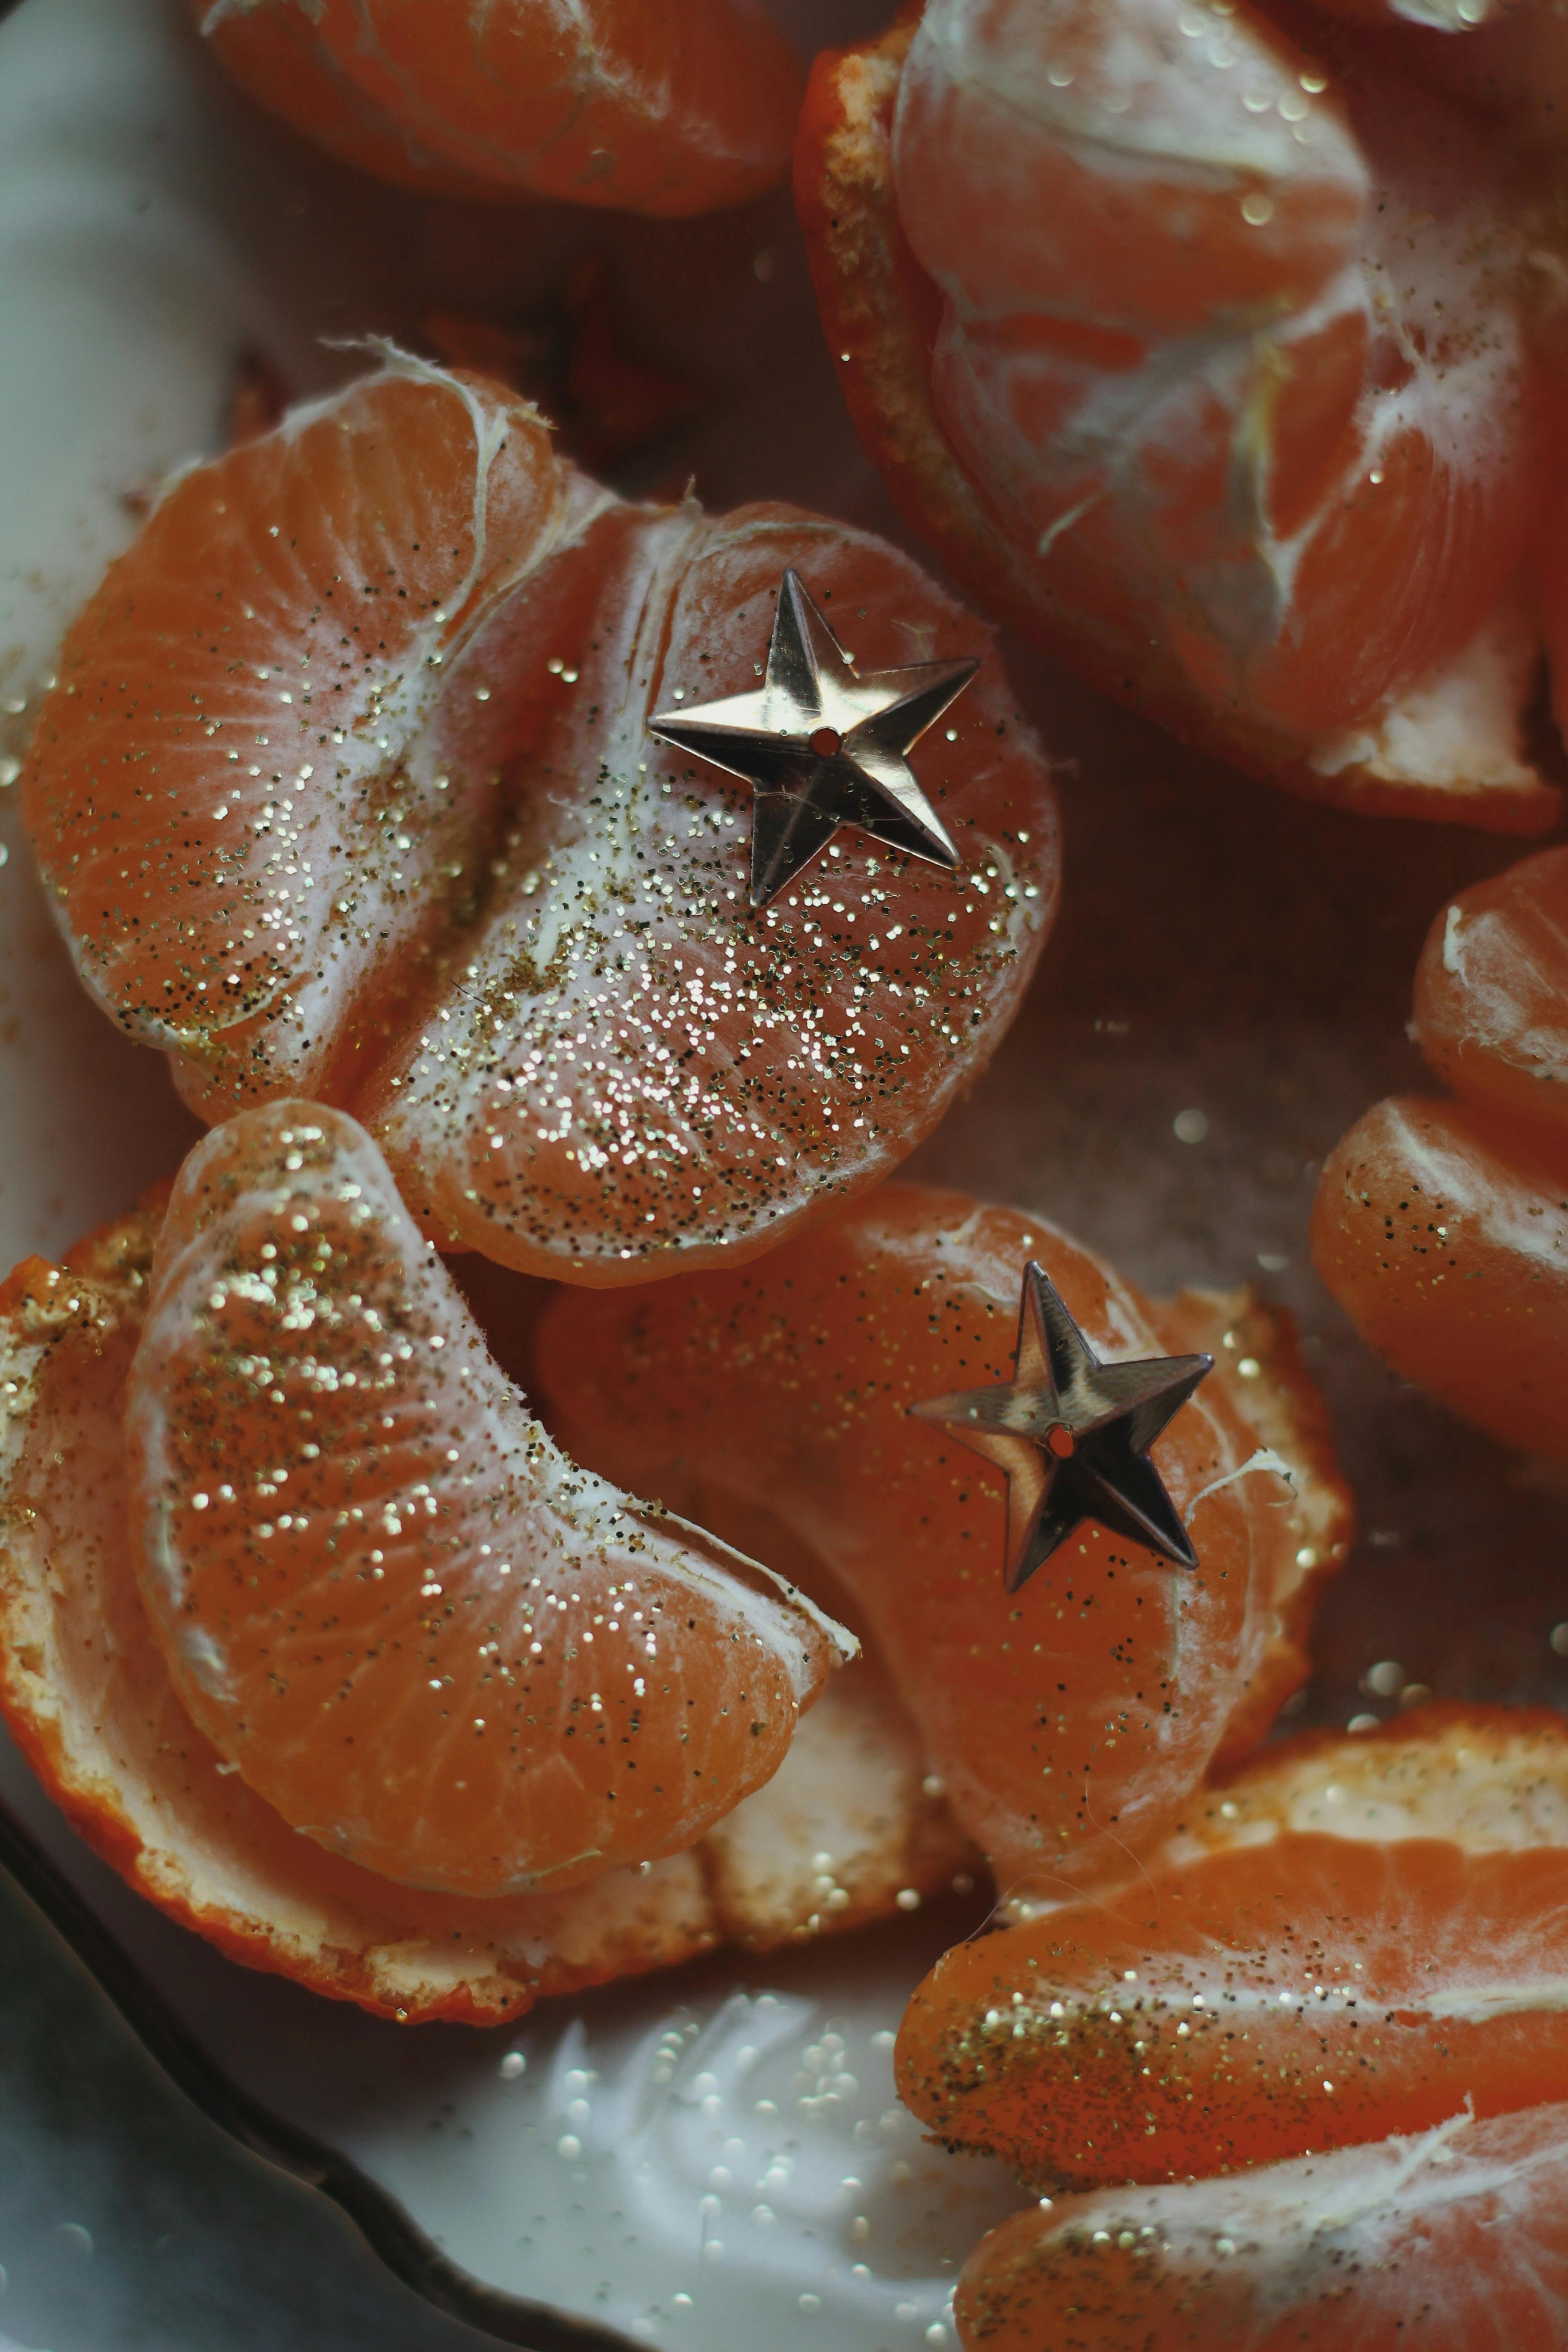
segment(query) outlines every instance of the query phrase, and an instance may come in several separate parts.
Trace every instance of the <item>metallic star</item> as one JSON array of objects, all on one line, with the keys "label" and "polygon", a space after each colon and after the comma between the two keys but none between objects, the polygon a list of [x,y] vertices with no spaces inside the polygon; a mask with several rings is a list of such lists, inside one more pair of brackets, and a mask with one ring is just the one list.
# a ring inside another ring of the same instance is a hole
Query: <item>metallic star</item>
[{"label": "metallic star", "polygon": [[859,675],[792,568],[783,577],[761,690],[655,715],[647,724],[652,734],[752,783],[755,793],[749,897],[755,907],[768,904],[827,844],[840,824],[854,824],[896,850],[952,869],[959,863],[953,845],[907,763],[905,753],[961,693],[979,666],[973,657]]},{"label": "metallic star", "polygon": [[1188,1569],[1197,1567],[1197,1555],[1147,1450],[1213,1367],[1213,1357],[1198,1355],[1106,1364],[1100,1361],[1039,1264],[1030,1260],[1024,1271],[1014,1382],[948,1395],[910,1406],[911,1412],[943,1428],[1006,1474],[1008,1510],[1004,1580],[1009,1591],[1016,1591],[1084,1519],[1091,1519]]}]

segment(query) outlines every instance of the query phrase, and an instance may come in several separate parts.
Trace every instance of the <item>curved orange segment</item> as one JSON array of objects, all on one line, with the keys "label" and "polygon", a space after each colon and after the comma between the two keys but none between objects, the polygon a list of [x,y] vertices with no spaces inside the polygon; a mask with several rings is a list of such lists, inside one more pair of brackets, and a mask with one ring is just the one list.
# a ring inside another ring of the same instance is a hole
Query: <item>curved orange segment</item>
[{"label": "curved orange segment", "polygon": [[513,199],[530,194],[677,217],[743,203],[784,177],[803,79],[797,55],[763,13],[738,0],[509,0],[458,19],[428,0],[239,0],[195,1],[196,22],[235,79],[261,102],[334,154],[392,181],[434,191]]},{"label": "curved orange segment", "polygon": [[[889,1184],[748,1269],[684,1280],[636,1295],[559,1293],[542,1326],[541,1375],[555,1426],[578,1457],[685,1508],[689,1494],[716,1487],[772,1510],[838,1578],[885,1656],[956,1812],[994,1864],[1002,1889],[1045,1892],[1104,1876],[1166,1828],[1215,1754],[1258,1734],[1302,1672],[1300,1631],[1311,1583],[1342,1555],[1349,1530],[1344,1498],[1314,1413],[1286,1403],[1299,1377],[1282,1337],[1243,1343],[1224,1303],[1191,1298],[1161,1311],[1045,1221],[913,1185]],[[1153,1457],[1200,1556],[1191,1575],[1087,1521],[1016,1595],[1003,1581],[1005,1512],[1001,1475],[908,1409],[936,1395],[1011,1379],[1022,1268],[1038,1257],[1098,1351],[1120,1358],[1211,1349],[1222,1364],[1158,1440]],[[1281,1417],[1268,1439],[1243,1413],[1251,1386],[1268,1391]]]},{"label": "curved orange segment", "polygon": [[1530,1122],[1562,1138],[1568,1129],[1568,848],[1547,850],[1459,893],[1436,918],[1416,970],[1414,1020],[1418,1042],[1431,1066],[1454,1090],[1480,1108]]},{"label": "curved orange segment", "polygon": [[958,2288],[954,2317],[964,2352],[1398,2352],[1410,2344],[1469,2352],[1557,2352],[1568,2285],[1568,2253],[1560,2220],[1568,2187],[1568,2105],[1546,2105],[1477,2123],[1462,2107],[1429,2131],[1247,2170],[1244,2174],[1140,2189],[1112,2189],[1023,2210],[989,2234],[968,2261]]},{"label": "curved orange segment", "polygon": [[1568,1147],[1547,1129],[1520,1126],[1482,1105],[1407,1097],[1377,1104],[1348,1132],[1324,1163],[1312,1220],[1312,1255],[1321,1276],[1370,1346],[1397,1370],[1506,1444],[1568,1460]]},{"label": "curved orange segment", "polygon": [[1568,1848],[1473,1852],[1438,1836],[1369,1841],[1286,1830],[1260,1847],[1205,1854],[1186,1866],[1161,1867],[1098,1904],[1074,1904],[950,1951],[914,1995],[899,2036],[900,2092],[945,2143],[995,2152],[1041,2187],[1165,2180],[1227,2170],[1442,2125],[1471,2102],[1482,2116],[1568,2095],[1568,1981],[1563,1971],[1563,1922],[1568,1915]]},{"label": "curved orange segment", "polygon": [[808,1702],[854,1644],[794,1590],[695,1529],[650,1514],[561,1454],[489,1359],[468,1310],[400,1202],[384,1161],[354,1121],[298,1102],[242,1113],[195,1148],[174,1187],[152,1272],[146,1324],[131,1374],[126,1428],[142,1596],[180,1695],[198,1727],[294,1828],[370,1870],[414,1885],[485,1895],[573,1884],[618,1865],[679,1851],[777,1769]]},{"label": "curved orange segment", "polygon": [[0,1285],[0,1714],[45,1789],[73,1825],[140,1895],[237,1960],[402,2021],[497,2022],[544,1998],[687,1959],[723,1940],[761,1948],[844,1930],[898,1908],[900,1895],[937,1894],[974,1857],[923,1780],[914,1731],[879,1669],[868,1659],[836,1675],[804,1720],[778,1773],[680,1854],[606,1872],[573,1888],[487,1898],[415,1888],[365,1870],[292,1830],[196,1727],[181,1702],[138,1592],[128,1524],[123,1431],[127,1381],[145,1315],[149,1273],[164,1208],[163,1196],[79,1243],[58,1267],[33,1258]]},{"label": "curved orange segment", "polygon": [[1353,805],[1530,830],[1550,822],[1557,803],[1525,756],[1521,719],[1540,641],[1539,611],[1514,588],[1540,520],[1541,384],[1526,342],[1531,314],[1514,219],[1485,144],[1458,110],[1326,26],[1303,53],[1265,11],[1123,1],[1101,16],[1007,0],[930,0],[875,44],[817,61],[797,142],[795,186],[830,348],[860,434],[903,508],[977,594],[1110,693],[1290,790]]}]

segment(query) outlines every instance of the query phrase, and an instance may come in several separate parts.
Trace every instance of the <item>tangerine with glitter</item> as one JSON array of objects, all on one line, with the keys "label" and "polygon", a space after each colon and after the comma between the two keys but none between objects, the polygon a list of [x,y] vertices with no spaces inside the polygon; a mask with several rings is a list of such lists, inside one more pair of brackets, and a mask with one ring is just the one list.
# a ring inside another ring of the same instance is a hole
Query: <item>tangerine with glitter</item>
[{"label": "tangerine with glitter", "polygon": [[[769,1513],[824,1561],[878,1643],[956,1813],[993,1863],[1001,1890],[1065,1891],[1119,1873],[1128,1854],[1163,1832],[1210,1763],[1256,1739],[1304,1672],[1303,1638],[1312,1594],[1348,1545],[1349,1510],[1315,1396],[1296,1359],[1289,1328],[1247,1297],[1193,1293],[1156,1306],[1046,1221],[930,1188],[895,1181],[744,1270],[689,1277],[637,1294],[558,1292],[541,1324],[540,1379],[552,1423],[577,1458],[712,1523],[715,1497]],[[1021,1270],[1037,1256],[1098,1354],[1120,1359],[1213,1352],[1219,1365],[1155,1444],[1152,1456],[1199,1556],[1194,1572],[1086,1520],[1016,1593],[1004,1583],[1005,1514],[1001,1474],[910,1406],[1012,1378]]]},{"label": "tangerine with glitter", "polygon": [[[896,1165],[982,1066],[1018,1003],[1056,908],[1059,845],[1047,761],[1015,707],[989,633],[892,548],[850,527],[769,503],[711,520],[696,507],[629,506],[562,462],[537,412],[496,384],[402,360],[177,481],[69,632],[23,775],[24,813],[46,884],[86,986],[130,1036],[168,1053],[184,1095],[210,1121],[258,1100],[300,1096],[338,1103],[372,1130],[431,1237],[530,1271],[609,1285],[744,1256]],[[865,669],[977,655],[981,674],[914,761],[958,853],[952,873],[847,829],[764,911],[749,905],[750,790],[648,736],[649,715],[756,685],[782,577],[794,567]]]},{"label": "tangerine with glitter", "polygon": [[131,1523],[143,1601],[178,1692],[195,1724],[287,1822],[337,1853],[395,1881],[481,1896],[561,1885],[680,1849],[777,1769],[803,1707],[853,1645],[812,1603],[699,1530],[648,1513],[561,1454],[493,1363],[445,1270],[413,1224],[373,1143],[343,1114],[297,1102],[244,1112],[197,1145],[176,1181],[158,1244],[125,1412]]},{"label": "tangerine with glitter", "polygon": [[1061,1905],[948,1952],[915,1993],[901,2026],[897,2060],[900,2094],[944,2143],[1000,2154],[1031,2184],[1047,2190],[1184,2180],[1438,2127],[1466,2110],[1481,2118],[1568,2096],[1568,2035],[1557,1960],[1568,1904],[1568,1738],[1550,1711],[1433,1704],[1364,1738],[1316,1734],[1263,1751],[1233,1780],[1203,1792],[1167,1846],[1099,1901]]}]

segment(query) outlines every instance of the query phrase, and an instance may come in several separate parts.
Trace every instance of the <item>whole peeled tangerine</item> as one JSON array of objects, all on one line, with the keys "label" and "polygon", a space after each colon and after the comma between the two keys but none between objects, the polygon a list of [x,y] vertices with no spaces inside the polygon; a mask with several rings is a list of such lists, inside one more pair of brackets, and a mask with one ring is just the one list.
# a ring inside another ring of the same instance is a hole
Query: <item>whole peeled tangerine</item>
[{"label": "whole peeled tangerine", "polygon": [[[130,1036],[167,1052],[184,1096],[209,1121],[257,1102],[300,1095],[349,1108],[373,1133],[429,1235],[532,1272],[605,1285],[739,1258],[777,1242],[826,1202],[882,1176],[929,1131],[992,1051],[1020,998],[1057,903],[1058,831],[1047,761],[1016,711],[988,631],[891,548],[860,531],[772,503],[711,520],[698,509],[626,505],[561,460],[538,414],[497,385],[401,361],[177,482],[69,632],[24,775],[24,814],[48,893],[85,984]],[[956,869],[909,856],[849,825],[766,908],[749,903],[750,787],[648,734],[651,715],[755,689],[784,572],[795,569],[862,671],[978,656],[978,677],[914,752],[914,772],[956,849]]]}]

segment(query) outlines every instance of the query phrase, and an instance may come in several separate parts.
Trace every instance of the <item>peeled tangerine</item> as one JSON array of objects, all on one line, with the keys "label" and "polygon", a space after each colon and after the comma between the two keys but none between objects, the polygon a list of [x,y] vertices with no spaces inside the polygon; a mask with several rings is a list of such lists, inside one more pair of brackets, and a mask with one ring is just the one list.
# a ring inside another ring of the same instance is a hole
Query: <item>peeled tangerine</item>
[{"label": "peeled tangerine", "polygon": [[901,2094],[950,2145],[995,2149],[1037,2184],[1085,2191],[1020,2212],[984,2240],[966,2267],[956,2299],[960,2335],[973,2352],[1160,2352],[1422,2345],[1475,2352],[1542,2352],[1561,2341],[1568,2105],[1568,2070],[1562,1952],[1568,1885],[1568,1730],[1548,1711],[1433,1705],[1362,1738],[1314,1735],[1271,1749],[1206,1796],[1142,1876],[1094,1906],[1067,1906],[949,1952],[915,1995],[900,2037]]},{"label": "peeled tangerine", "polygon": [[1289,790],[1359,806],[1533,831],[1551,823],[1558,803],[1524,753],[1520,724],[1542,635],[1527,560],[1547,509],[1548,394],[1531,341],[1553,277],[1534,211],[1506,177],[1513,149],[1479,113],[1436,90],[1392,45],[1289,7],[1185,0],[923,0],[876,41],[817,59],[797,144],[795,183],[829,345],[862,436],[904,509],[973,592],[1113,694]]},{"label": "peeled tangerine", "polygon": [[[591,1283],[633,1281],[769,1247],[834,1195],[868,1184],[916,1145],[992,1050],[1020,997],[1056,905],[1058,834],[1047,762],[1014,709],[988,632],[885,543],[782,505],[752,506],[726,518],[621,503],[560,460],[536,412],[496,385],[398,362],[176,483],[69,632],[23,776],[24,814],[48,893],[86,986],[131,1036],[169,1053],[184,1095],[209,1120],[257,1101],[306,1096],[350,1108],[375,1138],[427,1234],[526,1270]],[[849,828],[764,911],[748,905],[749,790],[648,737],[649,714],[755,688],[783,572],[795,566],[864,668],[976,653],[982,671],[916,761],[958,851],[957,871],[908,857]]]},{"label": "peeled tangerine", "polygon": [[1380,1102],[1344,1137],[1325,1163],[1314,1214],[1312,1251],[1321,1274],[1366,1339],[1394,1369],[1505,1443],[1568,1462],[1568,851],[1553,848],[1460,893],[1435,920],[1416,972],[1415,1032],[1426,1055],[1458,1097]]},{"label": "peeled tangerine", "polygon": [[695,1530],[647,1512],[563,1456],[492,1363],[447,1275],[406,1215],[374,1146],[342,1115],[298,1102],[243,1113],[196,1147],[174,1188],[148,1277],[144,1326],[127,1377],[125,1421],[130,1530],[143,1601],[175,1686],[194,1722],[289,1823],[331,1850],[409,1885],[480,1895],[571,1884],[603,1869],[678,1850],[777,1768],[802,1707],[853,1645],[794,1590]]},{"label": "peeled tangerine", "polygon": [[418,191],[505,202],[536,194],[666,216],[684,216],[747,201],[784,178],[802,84],[799,58],[752,0],[505,0],[459,20],[436,0],[193,0],[196,26],[236,80],[265,106],[340,159]]},{"label": "peeled tangerine", "polygon": [[[1209,1764],[1257,1738],[1305,1670],[1301,1641],[1311,1590],[1345,1549],[1349,1514],[1314,1399],[1285,1330],[1248,1300],[1193,1292],[1156,1307],[1045,1221],[927,1188],[892,1182],[745,1270],[687,1278],[637,1296],[559,1291],[540,1328],[540,1377],[553,1426],[578,1458],[687,1509],[721,1494],[767,1510],[826,1564],[883,1655],[957,1816],[992,1862],[1003,1891],[1062,1889],[1104,1876],[1170,1827]],[[909,1410],[917,1402],[1012,1377],[1022,1269],[1038,1257],[1099,1353],[1122,1359],[1212,1349],[1220,1364],[1157,1443],[1152,1455],[1200,1557],[1190,1573],[1087,1521],[1016,1595],[1003,1586],[1005,1507],[1000,1475]]]},{"label": "peeled tangerine", "polygon": [[914,1730],[879,1669],[858,1660],[822,1684],[849,1646],[807,1601],[704,1535],[636,1506],[569,1464],[507,1389],[437,1263],[414,1234],[370,1145],[342,1116],[306,1106],[246,1114],[202,1146],[167,1211],[161,1198],[82,1243],[60,1267],[30,1259],[0,1289],[0,1711],[50,1794],[138,1890],[238,1958],[399,2018],[513,2016],[540,1996],[674,1961],[729,1938],[761,1946],[851,1925],[942,1886],[970,1851],[924,1778]]},{"label": "peeled tangerine", "polygon": [[1434,2129],[1242,2172],[1163,2187],[1109,2189],[1022,2212],[993,2232],[963,2272],[954,2316],[965,2352],[1559,2352],[1568,2294],[1568,2256],[1561,2218],[1568,2190],[1568,2105],[1552,2103],[1477,2122],[1463,2108]]}]

